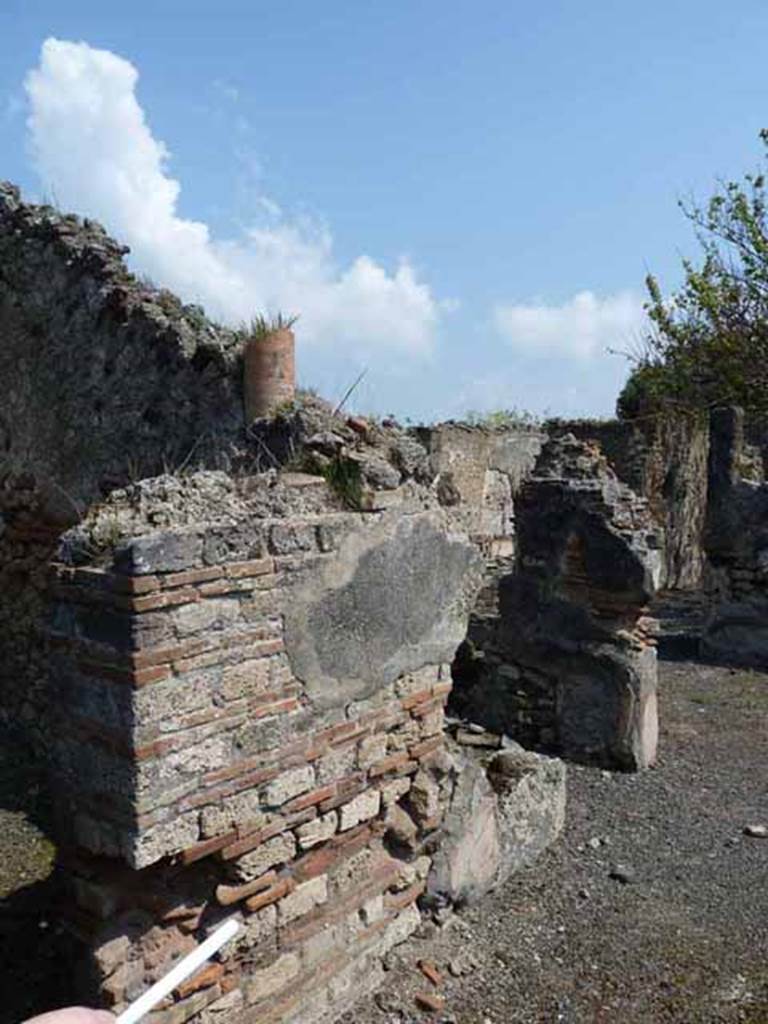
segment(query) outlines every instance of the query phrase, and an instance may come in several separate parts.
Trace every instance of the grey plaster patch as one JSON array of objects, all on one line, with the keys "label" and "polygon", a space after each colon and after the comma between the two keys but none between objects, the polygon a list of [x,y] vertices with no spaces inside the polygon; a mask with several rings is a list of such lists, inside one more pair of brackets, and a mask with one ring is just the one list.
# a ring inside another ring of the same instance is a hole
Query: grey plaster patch
[{"label": "grey plaster patch", "polygon": [[286,646],[293,673],[304,682],[309,696],[320,706],[332,706],[363,698],[403,674],[429,664],[449,661],[465,634],[472,598],[479,583],[483,563],[465,536],[449,534],[439,513],[430,512],[397,519],[385,516],[345,538],[335,559],[314,566],[312,577],[303,579],[295,588],[286,615]]}]

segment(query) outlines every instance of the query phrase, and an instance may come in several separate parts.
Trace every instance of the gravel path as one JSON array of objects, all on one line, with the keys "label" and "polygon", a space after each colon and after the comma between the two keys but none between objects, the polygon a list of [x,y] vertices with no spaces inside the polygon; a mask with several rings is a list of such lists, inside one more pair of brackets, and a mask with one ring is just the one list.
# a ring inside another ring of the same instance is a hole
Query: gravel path
[{"label": "gravel path", "polygon": [[[768,1022],[768,839],[748,838],[742,831],[747,825],[768,823],[767,725],[768,721],[768,676],[694,664],[662,662],[661,752],[657,768],[639,775],[622,775],[569,765],[567,825],[561,840],[534,866],[441,928],[426,926],[423,937],[396,951],[384,989],[345,1019],[345,1024],[377,1024],[425,1019],[415,1006],[416,992],[443,994],[446,1008],[433,1019],[468,1024],[620,1022],[624,1024],[659,1022]],[[416,967],[420,958],[436,965],[445,980],[435,988]]]},{"label": "gravel path", "polygon": [[[429,1019],[414,1002],[416,992],[443,995],[446,1008],[431,1019],[468,1024],[619,1022],[625,1024],[768,1022],[768,840],[744,836],[745,825],[768,824],[768,775],[766,757],[768,722],[768,676],[682,662],[663,662],[661,667],[662,733],[658,768],[637,776],[569,766],[567,831],[539,863],[444,926],[425,925],[423,935],[392,953],[384,988],[345,1017],[345,1024],[391,1024]],[[0,809],[0,879],[10,893],[0,891],[0,1024],[12,1024],[34,1011],[71,1001],[71,973],[55,966],[68,943],[55,924],[56,879],[50,876],[50,850],[25,813],[44,824],[41,799],[20,757],[3,758]],[[415,966],[419,958],[433,962],[444,978],[435,988]]]}]

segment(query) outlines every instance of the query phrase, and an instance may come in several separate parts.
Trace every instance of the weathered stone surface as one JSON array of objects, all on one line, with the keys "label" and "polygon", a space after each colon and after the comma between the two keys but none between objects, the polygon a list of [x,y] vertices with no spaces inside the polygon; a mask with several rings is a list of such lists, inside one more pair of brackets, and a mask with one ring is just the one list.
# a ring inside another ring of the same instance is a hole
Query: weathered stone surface
[{"label": "weathered stone surface", "polygon": [[762,669],[768,666],[768,598],[756,593],[739,601],[724,601],[714,606],[707,620],[701,643],[701,649],[704,656],[716,662]]},{"label": "weathered stone surface", "polygon": [[[352,430],[323,401],[311,399],[244,433],[238,336],[208,324],[202,312],[134,279],[122,265],[122,251],[97,226],[24,206],[12,189],[0,187],[0,371],[10,396],[0,416],[0,651],[1,673],[12,679],[28,715],[42,703],[27,679],[46,681],[44,734],[55,764],[63,862],[71,884],[70,925],[93,949],[101,995],[116,1012],[231,914],[244,921],[243,934],[156,1013],[156,1022],[331,1019],[382,976],[380,955],[414,929],[429,856],[421,852],[434,839],[446,788],[438,767],[448,662],[464,632],[481,564],[462,519],[439,508],[426,449],[396,424]],[[319,477],[276,472],[287,457],[314,451],[316,471],[337,459],[358,462],[364,483],[387,494],[365,493],[365,514]],[[413,859],[399,861],[384,846],[385,814],[401,799]],[[498,521],[512,491],[505,473],[487,471],[488,516]],[[130,913],[135,917],[131,931],[110,929]],[[262,442],[283,432],[281,453]]]},{"label": "weathered stone surface", "polygon": [[434,818],[439,809],[439,788],[436,782],[425,772],[421,771],[415,776],[411,786],[409,797],[409,805],[415,818],[421,822]]},{"label": "weathered stone surface", "polygon": [[501,851],[500,880],[531,863],[558,837],[564,826],[566,803],[566,766],[561,760],[535,754],[515,744],[498,753],[488,762],[487,773],[497,801],[497,819]]},{"label": "weathered stone surface", "polygon": [[295,954],[291,953],[284,954],[268,967],[253,973],[244,989],[245,998],[248,1003],[253,1003],[266,998],[282,990],[294,979],[300,974],[300,960]]},{"label": "weathered stone surface", "polygon": [[328,883],[327,876],[323,875],[301,884],[278,904],[278,917],[281,922],[288,922],[308,913],[328,900]]},{"label": "weathered stone surface", "polygon": [[203,538],[198,532],[186,533],[176,531],[159,533],[146,537],[138,538],[115,551],[115,568],[127,574],[139,575],[157,572],[176,572],[196,566],[200,561],[203,549]]},{"label": "weathered stone surface", "polygon": [[377,815],[381,804],[381,793],[377,790],[371,790],[361,794],[342,806],[339,811],[339,831],[345,831]]},{"label": "weathered stone surface", "polygon": [[[21,463],[64,488],[76,502],[100,496],[104,482],[155,474],[166,457],[170,465],[179,465],[195,444],[198,464],[237,439],[243,426],[240,371],[237,361],[239,342],[234,332],[215,328],[197,307],[185,306],[169,293],[137,281],[124,266],[125,248],[110,239],[96,223],[62,215],[50,207],[25,206],[11,185],[0,185],[0,263],[4,267],[0,290],[0,377],[8,384],[3,420],[8,430],[5,450],[10,469]],[[34,466],[26,462],[34,452]]]},{"label": "weathered stone surface", "polygon": [[655,415],[639,410],[626,410],[628,417],[616,420],[551,420],[545,426],[552,437],[572,432],[581,441],[598,443],[619,479],[648,500],[650,510],[663,535],[661,588],[690,589],[701,586],[704,566],[703,536],[707,497],[707,462],[710,430],[702,417],[665,414]]},{"label": "weathered stone surface", "polygon": [[382,457],[374,456],[367,456],[360,461],[361,474],[364,480],[377,490],[392,490],[398,487],[401,481],[400,472]]},{"label": "weathered stone surface", "polygon": [[278,807],[295,797],[311,789],[315,780],[315,773],[312,766],[307,765],[283,773],[265,787],[263,793],[264,804],[268,807]]},{"label": "weathered stone surface", "polygon": [[313,700],[323,707],[365,697],[403,673],[426,664],[450,660],[464,633],[471,599],[479,580],[480,558],[472,546],[457,536],[451,536],[436,512],[404,517],[385,517],[346,537],[334,561],[323,564],[294,590],[286,616],[286,646],[294,675],[302,680]]},{"label": "weathered stone surface", "polygon": [[494,886],[501,866],[501,848],[497,816],[497,800],[481,761],[467,758],[456,761],[460,771],[449,806],[443,821],[440,847],[435,855],[428,883],[428,890],[432,896],[460,905],[477,900]]},{"label": "weathered stone surface", "polygon": [[475,901],[523,867],[533,862],[560,835],[565,819],[565,766],[563,762],[527,751],[511,743],[506,750],[490,755],[471,752],[457,747],[453,749],[456,779],[442,829],[441,843],[434,857],[428,880],[428,891],[434,899],[458,904]]},{"label": "weathered stone surface", "polygon": [[299,846],[303,849],[308,849],[328,839],[336,832],[338,825],[338,815],[336,811],[330,811],[329,813],[321,816],[301,826],[296,830]]},{"label": "weathered stone surface", "polygon": [[296,841],[292,833],[284,833],[267,840],[251,852],[241,857],[236,861],[235,870],[237,877],[243,881],[249,881],[262,875],[271,868],[291,861],[296,852]]}]

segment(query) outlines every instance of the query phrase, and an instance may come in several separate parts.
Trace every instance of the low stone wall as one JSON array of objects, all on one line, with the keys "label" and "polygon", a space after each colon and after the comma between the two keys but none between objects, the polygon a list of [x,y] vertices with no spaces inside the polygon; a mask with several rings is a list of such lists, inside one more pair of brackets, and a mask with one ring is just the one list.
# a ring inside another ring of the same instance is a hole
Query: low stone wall
[{"label": "low stone wall", "polygon": [[[134,534],[146,517],[147,507],[123,509],[121,499],[97,512],[64,543],[72,564],[56,565],[49,640],[54,650],[49,699],[58,712],[53,748],[62,820],[62,864],[74,894],[70,925],[88,949],[94,996],[118,1012],[224,917],[236,913],[245,928],[238,943],[154,1015],[160,1023],[178,1024],[202,1013],[205,1020],[257,1019],[261,1022],[330,1020],[381,978],[381,955],[413,930],[446,800],[443,710],[451,684],[448,662],[461,639],[482,568],[476,551],[439,510],[412,506],[366,515],[335,511],[304,492],[326,491],[318,480],[268,488],[244,502],[241,517]],[[96,557],[84,558],[109,523],[114,533]]]}]

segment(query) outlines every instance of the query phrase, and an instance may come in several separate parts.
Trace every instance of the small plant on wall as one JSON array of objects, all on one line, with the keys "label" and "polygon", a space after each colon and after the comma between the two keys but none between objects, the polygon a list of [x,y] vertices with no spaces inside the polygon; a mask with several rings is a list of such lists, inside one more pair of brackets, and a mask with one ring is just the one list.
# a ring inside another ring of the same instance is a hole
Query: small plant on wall
[{"label": "small plant on wall", "polygon": [[246,344],[251,341],[262,341],[278,331],[290,331],[298,320],[298,316],[284,316],[281,312],[272,317],[267,317],[260,315],[253,317],[249,323],[242,326],[239,332],[244,339]]}]

